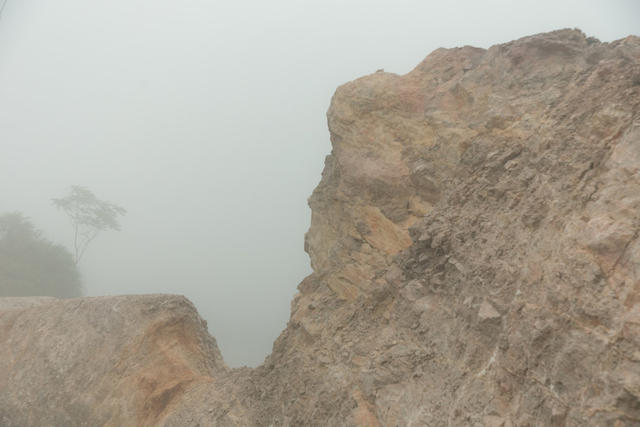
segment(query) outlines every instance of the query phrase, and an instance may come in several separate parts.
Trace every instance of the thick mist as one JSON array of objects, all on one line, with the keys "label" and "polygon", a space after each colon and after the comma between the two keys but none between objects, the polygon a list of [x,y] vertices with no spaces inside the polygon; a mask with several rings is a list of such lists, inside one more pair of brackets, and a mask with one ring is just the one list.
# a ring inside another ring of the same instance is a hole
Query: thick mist
[{"label": "thick mist", "polygon": [[640,31],[640,4],[635,1],[465,1],[443,2],[407,1],[207,1],[125,0],[99,1],[8,0],[0,21],[0,212],[21,211],[53,241],[71,246],[72,231],[67,218],[53,206],[50,199],[63,196],[72,184],[86,186],[101,198],[127,208],[120,232],[104,232],[93,242],[80,264],[86,295],[158,293],[186,294],[206,320],[229,366],[258,365],[264,358],[289,317],[289,304],[299,281],[311,271],[302,243],[311,216],[305,201],[319,180],[324,158],[331,150],[324,114],[337,85],[380,69],[405,74],[435,48],[468,45],[483,47],[535,33],[573,26],[606,42]]}]

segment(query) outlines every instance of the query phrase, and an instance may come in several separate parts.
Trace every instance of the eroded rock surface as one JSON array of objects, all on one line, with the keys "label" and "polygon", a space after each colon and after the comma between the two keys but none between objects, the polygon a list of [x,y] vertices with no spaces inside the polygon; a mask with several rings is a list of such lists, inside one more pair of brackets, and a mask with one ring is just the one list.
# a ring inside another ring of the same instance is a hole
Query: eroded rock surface
[{"label": "eroded rock surface", "polygon": [[[601,43],[575,30],[560,30],[484,49],[468,47],[436,50],[406,76],[378,72],[339,87],[327,112],[333,147],[321,181],[311,197],[312,223],[304,244],[315,272],[299,285],[290,320],[264,364],[255,369],[227,370],[191,305],[173,297],[120,297],[135,315],[130,325],[110,308],[116,299],[33,302],[39,306],[0,309],[0,420],[33,420],[27,407],[55,416],[71,425],[82,425],[88,415],[103,423],[178,425],[543,426],[638,426],[640,422],[640,38],[632,36],[612,43]],[[172,301],[179,308],[143,313],[147,298]],[[176,310],[185,318],[184,327],[161,328]],[[82,348],[99,347],[96,358]],[[166,406],[158,396],[170,389]],[[81,337],[76,344],[58,335]],[[74,365],[89,373],[73,375]]]},{"label": "eroded rock surface", "polygon": [[227,371],[214,340],[207,332],[206,325],[190,302],[183,297],[167,295],[103,297],[58,300],[54,298],[0,298],[0,426],[131,426],[159,424],[175,407],[183,404],[185,391],[203,383],[208,384],[225,375]]}]

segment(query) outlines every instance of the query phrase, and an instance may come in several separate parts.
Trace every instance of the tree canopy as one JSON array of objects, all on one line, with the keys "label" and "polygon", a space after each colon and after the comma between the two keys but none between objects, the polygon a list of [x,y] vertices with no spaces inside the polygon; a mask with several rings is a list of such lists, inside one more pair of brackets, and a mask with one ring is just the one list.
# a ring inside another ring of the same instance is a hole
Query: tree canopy
[{"label": "tree canopy", "polygon": [[82,296],[82,286],[79,274],[72,256],[66,248],[55,244],[42,237],[42,233],[36,229],[29,219],[18,213],[5,213],[0,216],[0,296],[40,296],[73,297]]},{"label": "tree canopy", "polygon": [[126,214],[125,209],[115,204],[98,199],[91,191],[84,187],[80,186],[72,186],[69,194],[65,197],[52,199],[54,205],[65,212],[71,220],[74,231],[74,261],[77,265],[89,245],[101,231],[110,229],[119,231],[120,227],[117,217]]}]

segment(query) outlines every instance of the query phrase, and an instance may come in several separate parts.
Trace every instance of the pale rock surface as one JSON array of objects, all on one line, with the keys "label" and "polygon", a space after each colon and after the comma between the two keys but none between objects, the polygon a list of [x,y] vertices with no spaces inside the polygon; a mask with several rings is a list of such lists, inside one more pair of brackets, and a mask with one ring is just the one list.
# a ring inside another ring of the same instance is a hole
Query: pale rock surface
[{"label": "pale rock surface", "polygon": [[208,334],[205,323],[188,300],[181,296],[159,295],[101,297],[60,300],[53,298],[0,298],[0,426],[123,426],[156,425],[176,406],[183,405],[185,391],[200,384],[209,384],[228,373],[214,339]]},{"label": "pale rock surface", "polygon": [[327,112],[333,150],[326,160],[322,180],[311,197],[312,223],[304,244],[315,272],[300,284],[289,323],[263,365],[254,369],[227,369],[192,305],[180,297],[160,296],[28,301],[0,300],[0,422],[11,425],[83,425],[432,426],[639,426],[640,418],[640,39],[634,36],[603,44],[575,30],[561,30],[482,49],[469,47],[436,50],[406,76],[377,72],[339,87]]}]

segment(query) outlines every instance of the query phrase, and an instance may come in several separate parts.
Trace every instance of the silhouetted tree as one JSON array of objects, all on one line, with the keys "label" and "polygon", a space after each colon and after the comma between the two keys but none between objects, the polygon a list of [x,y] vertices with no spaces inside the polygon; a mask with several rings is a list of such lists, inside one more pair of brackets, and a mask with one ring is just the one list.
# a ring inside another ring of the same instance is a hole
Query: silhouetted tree
[{"label": "silhouetted tree", "polygon": [[70,194],[64,198],[56,199],[52,199],[54,205],[60,209],[64,210],[71,220],[74,232],[74,262],[77,264],[84,254],[88,246],[100,232],[108,229],[119,230],[118,216],[124,215],[127,211],[120,206],[100,200],[87,188],[79,186],[72,186]]},{"label": "silhouetted tree", "polygon": [[55,244],[43,238],[41,232],[25,217],[19,213],[7,213],[0,216],[0,296],[40,296],[73,297],[82,296],[82,287],[80,277],[72,256],[66,248]]}]

